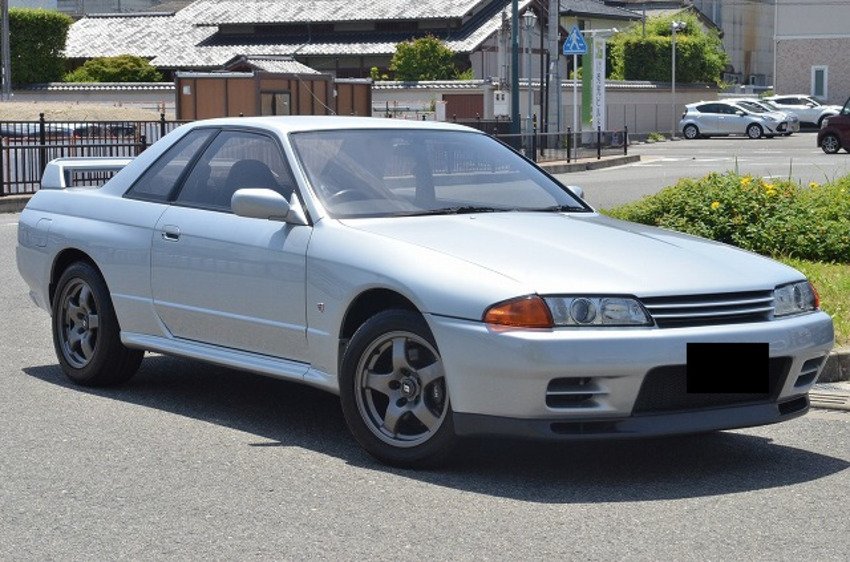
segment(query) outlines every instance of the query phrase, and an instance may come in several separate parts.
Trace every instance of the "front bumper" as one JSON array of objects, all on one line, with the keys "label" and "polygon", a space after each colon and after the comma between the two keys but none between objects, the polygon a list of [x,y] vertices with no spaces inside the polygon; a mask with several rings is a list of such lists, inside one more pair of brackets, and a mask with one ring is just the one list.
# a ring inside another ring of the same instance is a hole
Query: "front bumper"
[{"label": "front bumper", "polygon": [[[808,402],[800,410],[782,405],[805,397],[815,380],[833,343],[832,319],[824,313],[818,312],[780,320],[743,324],[678,328],[615,328],[494,331],[482,323],[430,315],[428,319],[446,368],[448,389],[459,432],[515,434],[508,426],[515,426],[522,435],[553,436],[575,434],[582,427],[578,434],[649,434],[684,433],[771,423],[806,413]],[[687,343],[768,342],[770,356],[785,365],[768,398],[754,403],[707,403],[678,409],[646,407],[635,408],[644,381],[652,371],[684,369]],[[567,400],[557,394],[566,387]],[[580,390],[570,390],[570,384],[579,385]]]}]

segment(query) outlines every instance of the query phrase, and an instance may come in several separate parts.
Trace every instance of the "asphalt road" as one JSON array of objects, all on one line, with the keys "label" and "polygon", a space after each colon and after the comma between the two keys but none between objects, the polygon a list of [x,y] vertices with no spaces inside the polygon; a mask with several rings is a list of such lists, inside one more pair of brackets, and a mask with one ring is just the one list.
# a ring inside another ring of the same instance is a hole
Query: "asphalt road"
[{"label": "asphalt road", "polygon": [[235,559],[555,559],[768,560],[783,559],[844,560],[849,550],[850,413],[814,411],[804,418],[769,427],[694,437],[632,442],[562,445],[492,441],[470,441],[450,468],[424,472],[389,469],[372,461],[355,445],[344,425],[336,398],[313,389],[184,360],[148,355],[139,374],[124,389],[94,390],[71,386],[60,372],[51,346],[48,315],[31,305],[14,265],[15,215],[0,215],[0,301],[7,312],[0,331],[0,560]]},{"label": "asphalt road", "polygon": [[753,140],[740,137],[725,137],[636,145],[630,148],[630,154],[641,154],[642,162],[599,170],[557,175],[562,182],[583,187],[588,201],[597,208],[604,209],[623,204],[658,191],[667,186],[672,185],[681,177],[702,177],[713,171],[720,172],[737,169],[742,173],[749,173],[756,177],[785,178],[791,177],[805,185],[813,181],[820,183],[850,174],[850,154],[843,151],[835,155],[826,155],[816,145],[816,132],[803,132],[787,137]]}]

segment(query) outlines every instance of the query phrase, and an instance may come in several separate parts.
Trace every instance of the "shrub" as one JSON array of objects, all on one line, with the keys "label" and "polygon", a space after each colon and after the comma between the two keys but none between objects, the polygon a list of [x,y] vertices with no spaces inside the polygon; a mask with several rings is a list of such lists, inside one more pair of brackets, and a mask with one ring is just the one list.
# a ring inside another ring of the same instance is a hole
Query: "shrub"
[{"label": "shrub", "polygon": [[712,173],[700,180],[684,179],[654,195],[606,212],[617,218],[672,229],[734,245],[762,254],[820,261],[850,263],[850,176],[831,183],[802,186],[786,180],[770,181],[729,172],[724,174]]},{"label": "shrub", "polygon": [[390,63],[390,70],[394,72],[396,80],[409,81],[455,79],[460,73],[455,64],[455,53],[440,40],[433,36],[427,36],[397,44],[395,52]]},{"label": "shrub", "polygon": [[65,60],[62,52],[65,46],[68,30],[73,20],[66,15],[58,12],[41,9],[11,8],[9,13],[11,73],[12,83],[19,84],[41,83],[61,80],[65,67]]},{"label": "shrub", "polygon": [[118,55],[120,56],[95,58],[85,62],[82,66],[67,74],[64,78],[66,82],[156,82],[162,80],[162,75],[150,63],[147,59],[131,55]]}]

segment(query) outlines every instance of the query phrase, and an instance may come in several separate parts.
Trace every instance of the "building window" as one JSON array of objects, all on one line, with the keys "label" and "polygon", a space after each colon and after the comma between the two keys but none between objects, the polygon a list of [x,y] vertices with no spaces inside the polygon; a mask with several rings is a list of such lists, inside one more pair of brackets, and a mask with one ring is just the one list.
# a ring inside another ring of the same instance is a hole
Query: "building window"
[{"label": "building window", "polygon": [[291,115],[291,109],[290,104],[291,96],[289,92],[261,92],[261,115]]},{"label": "building window", "polygon": [[828,66],[812,66],[811,91],[811,95],[820,99],[826,99],[828,95],[828,91],[827,87],[828,81]]}]

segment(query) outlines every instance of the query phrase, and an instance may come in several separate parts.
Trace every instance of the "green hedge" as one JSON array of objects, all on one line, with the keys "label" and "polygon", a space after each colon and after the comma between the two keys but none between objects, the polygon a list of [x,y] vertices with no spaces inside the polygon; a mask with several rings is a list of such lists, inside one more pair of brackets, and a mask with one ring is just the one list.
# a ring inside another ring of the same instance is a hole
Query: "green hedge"
[{"label": "green hedge", "polygon": [[15,84],[41,83],[61,80],[65,70],[65,59],[62,53],[64,49],[69,27],[73,22],[71,18],[59,12],[39,9],[13,8],[9,10],[11,67],[12,81]]},{"label": "green hedge", "polygon": [[127,54],[111,57],[100,57],[85,62],[82,66],[67,74],[64,78],[66,82],[157,82],[163,79],[161,74],[150,63],[147,59]]},{"label": "green hedge", "polygon": [[700,180],[684,179],[654,195],[605,213],[617,218],[680,231],[735,245],[761,254],[819,261],[850,263],[850,176],[830,183],[803,186],[787,180],[770,181],[730,172],[724,174],[712,173]]},{"label": "green hedge", "polygon": [[[670,27],[673,17],[655,17],[647,20],[646,36],[642,34],[641,25],[636,25],[611,39],[612,77],[630,80],[646,80],[668,82],[672,81],[672,40]],[[687,25],[684,31],[677,33],[676,46],[676,81],[683,83],[719,83],[729,58],[722,48],[722,42],[716,33],[704,31],[700,22],[695,16],[678,14],[675,19],[685,21]]]}]

